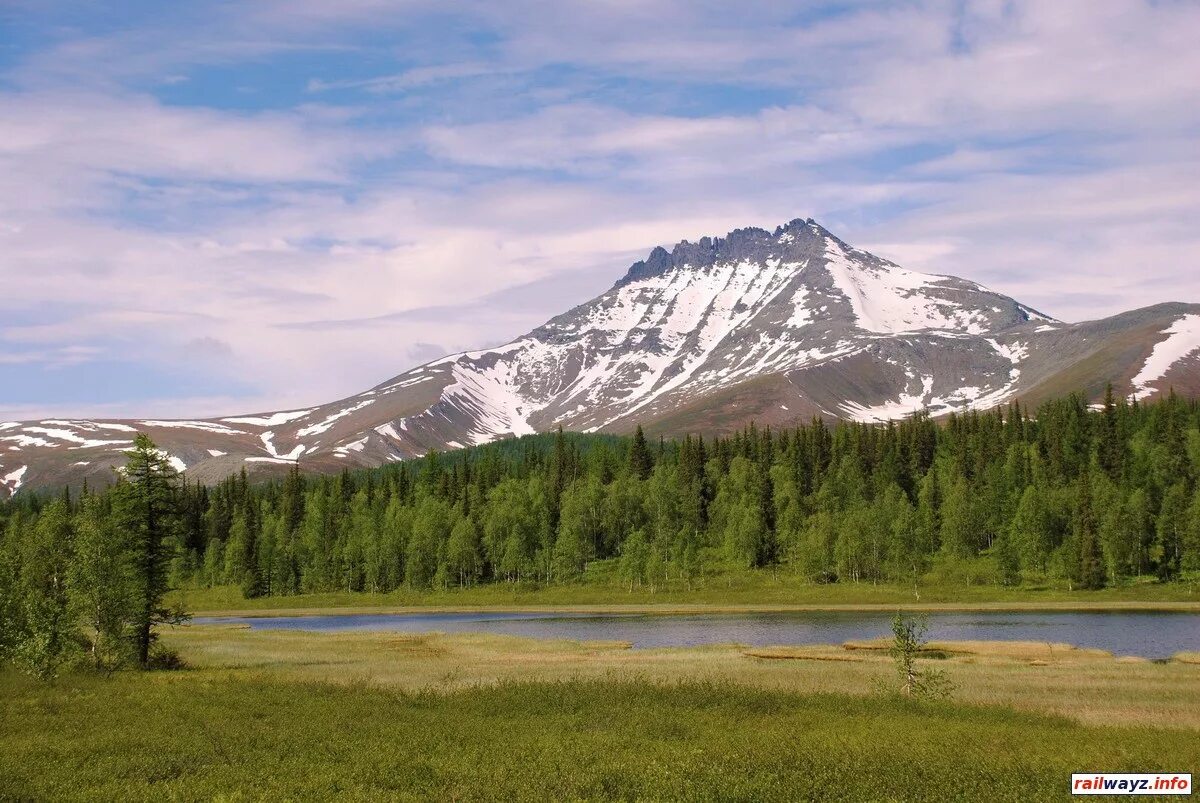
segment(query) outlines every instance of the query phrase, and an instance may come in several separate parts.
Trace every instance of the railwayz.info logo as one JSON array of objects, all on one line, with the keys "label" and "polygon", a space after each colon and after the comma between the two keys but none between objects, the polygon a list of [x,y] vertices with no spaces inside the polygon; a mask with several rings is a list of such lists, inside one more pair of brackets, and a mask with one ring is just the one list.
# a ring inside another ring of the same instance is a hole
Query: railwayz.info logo
[{"label": "railwayz.info logo", "polygon": [[1177,773],[1143,773],[1139,774],[1095,773],[1074,773],[1071,778],[1071,793],[1077,795],[1190,795],[1192,790],[1191,774]]}]

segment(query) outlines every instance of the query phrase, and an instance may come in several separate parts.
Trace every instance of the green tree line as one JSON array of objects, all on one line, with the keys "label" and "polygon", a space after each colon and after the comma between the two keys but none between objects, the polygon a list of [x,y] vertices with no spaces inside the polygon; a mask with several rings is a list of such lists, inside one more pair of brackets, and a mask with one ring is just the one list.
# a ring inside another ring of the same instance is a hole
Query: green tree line
[{"label": "green tree line", "polygon": [[[1082,395],[1046,403],[1032,415],[1019,406],[950,416],[939,423],[922,416],[886,425],[812,423],[778,431],[750,427],[729,437],[648,442],[640,429],[630,438],[551,433],[339,475],[309,477],[295,470],[282,480],[252,484],[244,472],[212,487],[167,482],[173,501],[163,548],[150,561],[164,561],[169,582],[204,585],[239,584],[248,597],[337,590],[382,592],[491,583],[567,583],[577,581],[594,561],[604,561],[627,587],[699,582],[732,569],[789,572],[820,582],[981,583],[1061,582],[1086,590],[1150,575],[1166,582],[1200,571],[1200,409],[1175,395],[1145,406],[1113,398],[1111,391],[1104,404],[1090,409]],[[6,620],[29,622],[87,608],[92,633],[126,632],[131,614],[122,607],[108,626],[107,601],[134,598],[115,587],[125,582],[131,527],[126,497],[136,484],[129,472],[112,488],[71,499],[23,495],[0,506],[0,592]],[[162,617],[139,590],[138,621]]]},{"label": "green tree line", "polygon": [[107,671],[126,665],[148,668],[170,658],[154,651],[157,625],[184,620],[182,611],[167,609],[163,603],[180,542],[182,503],[187,495],[175,471],[146,435],[138,435],[115,484],[102,494],[86,494],[74,502],[67,491],[55,498],[27,497],[5,505],[3,539],[0,543],[0,661],[13,661],[41,678],[53,678],[64,664],[79,662]]}]

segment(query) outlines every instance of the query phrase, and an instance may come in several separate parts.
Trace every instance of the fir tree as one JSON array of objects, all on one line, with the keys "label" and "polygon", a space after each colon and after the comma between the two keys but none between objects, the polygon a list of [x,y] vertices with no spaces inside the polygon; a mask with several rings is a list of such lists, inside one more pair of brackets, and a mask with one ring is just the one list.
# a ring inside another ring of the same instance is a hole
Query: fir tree
[{"label": "fir tree", "polygon": [[1102,411],[1097,448],[1099,466],[1113,482],[1120,480],[1124,469],[1124,443],[1121,436],[1117,405],[1114,396],[1113,387],[1110,382],[1106,387]]},{"label": "fir tree", "polygon": [[1093,508],[1092,491],[1089,474],[1085,473],[1079,480],[1074,524],[1075,536],[1079,546],[1079,583],[1081,588],[1088,589],[1102,588],[1106,581],[1103,559],[1099,541],[1097,524]]},{"label": "fir tree", "polygon": [[160,624],[181,622],[187,616],[180,610],[169,610],[162,604],[168,589],[168,568],[173,555],[180,522],[178,506],[178,474],[145,433],[139,433],[135,438],[133,450],[126,453],[127,461],[121,478],[113,490],[114,520],[130,545],[134,563],[133,596],[135,603],[131,626],[137,663],[144,668],[149,667],[151,646],[156,639],[155,628]]},{"label": "fir tree", "polygon": [[629,469],[634,477],[643,481],[648,479],[653,469],[653,461],[642,429],[639,424],[635,430],[633,438],[630,444],[629,457]]}]

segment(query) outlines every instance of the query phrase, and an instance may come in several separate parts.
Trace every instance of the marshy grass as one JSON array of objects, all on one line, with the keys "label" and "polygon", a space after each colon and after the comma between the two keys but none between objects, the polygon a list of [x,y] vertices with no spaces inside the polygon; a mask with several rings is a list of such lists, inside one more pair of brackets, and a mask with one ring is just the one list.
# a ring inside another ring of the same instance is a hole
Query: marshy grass
[{"label": "marshy grass", "polygon": [[[1052,663],[1058,661],[1100,660],[1105,661],[1114,659],[1112,653],[1100,649],[1079,647],[1066,643],[1027,641],[991,641],[969,640],[956,641],[930,640],[925,643],[921,653],[939,653],[945,655],[1005,658],[1031,662]],[[849,640],[842,645],[846,650],[888,651],[893,644],[890,639]]]},{"label": "marshy grass", "polygon": [[[406,634],[382,632],[315,632],[201,625],[168,630],[164,640],[203,675],[225,679],[259,679],[359,684],[409,691],[435,690],[445,692],[516,681],[562,681],[637,678],[643,683],[732,682],[759,690],[868,696],[894,679],[892,662],[881,642],[826,646],[752,648],[731,644],[684,648],[632,649],[625,643],[534,639],[491,634]],[[939,664],[956,686],[955,699],[967,703],[1000,706],[1067,717],[1084,724],[1200,730],[1200,664],[1174,660],[1164,663],[1124,662],[1103,651],[1032,642],[932,642],[926,647],[940,654]]]},{"label": "marshy grass", "polygon": [[681,581],[662,587],[633,589],[605,577],[573,584],[540,586],[534,583],[492,583],[472,587],[420,591],[401,589],[385,594],[361,592],[331,592],[245,599],[237,586],[189,589],[175,594],[194,612],[284,613],[327,612],[333,608],[362,611],[421,609],[538,608],[552,607],[577,610],[630,610],[647,611],[819,609],[823,608],[895,610],[900,607],[924,610],[1016,610],[1039,609],[1088,610],[1184,610],[1200,612],[1200,587],[1185,583],[1140,583],[1094,591],[1072,591],[1054,584],[1007,587],[992,585],[930,585],[914,590],[912,586],[866,583],[816,584],[803,577],[757,570],[736,572],[687,584]]},{"label": "marshy grass", "polygon": [[66,678],[49,687],[10,672],[0,674],[0,799],[123,800],[204,799],[495,800],[591,799],[752,800],[1044,800],[1067,796],[1069,774],[1078,771],[1185,771],[1200,765],[1200,743],[1191,732],[1124,727],[1091,727],[1063,718],[953,703],[919,703],[894,697],[805,694],[723,681],[657,682],[598,678],[569,681],[503,682],[446,693],[355,683],[291,682],[270,676],[196,671]]},{"label": "marshy grass", "polygon": [[66,676],[47,686],[10,671],[0,674],[0,799],[129,800],[513,799],[1002,800],[1065,798],[1071,771],[1193,771],[1200,763],[1200,665],[1184,661],[1126,663],[1104,652],[1033,643],[937,642],[929,645],[957,688],[953,702],[921,703],[878,691],[896,685],[891,660],[878,642],[765,649],[733,645],[637,650],[618,642],[547,641],[500,635],[254,630],[241,625],[194,625],[166,630],[163,643],[186,657],[184,671]]}]

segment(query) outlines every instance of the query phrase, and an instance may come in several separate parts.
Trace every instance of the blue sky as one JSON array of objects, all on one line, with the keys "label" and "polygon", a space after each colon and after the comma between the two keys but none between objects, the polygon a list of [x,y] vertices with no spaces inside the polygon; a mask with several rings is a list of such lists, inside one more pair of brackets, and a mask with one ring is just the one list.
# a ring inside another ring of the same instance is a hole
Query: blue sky
[{"label": "blue sky", "polygon": [[439,354],[503,342],[605,289],[652,246],[812,215],[843,238],[911,268],[965,276],[1068,321],[1092,318],[1165,300],[1200,300],[1200,52],[1200,5],[1182,0],[947,0],[943,2],[711,2],[600,0],[580,3],[266,0],[179,2],[0,2],[0,419],[63,415],[208,415],[300,406],[349,395]]}]

